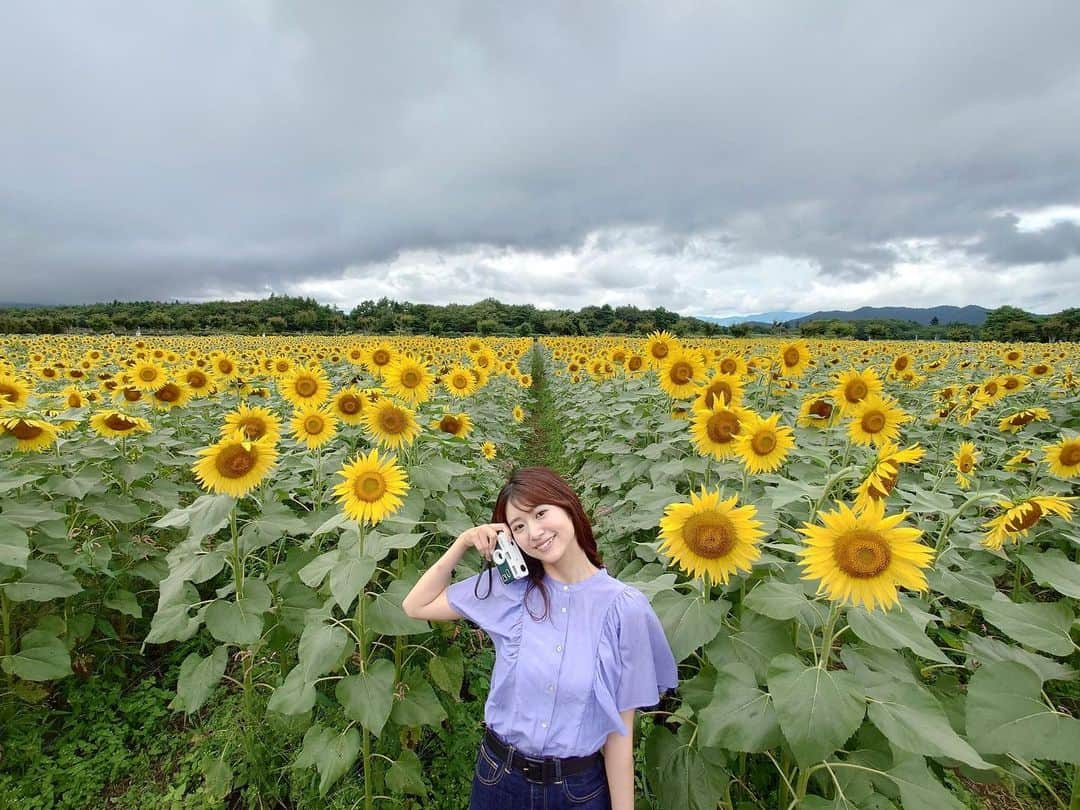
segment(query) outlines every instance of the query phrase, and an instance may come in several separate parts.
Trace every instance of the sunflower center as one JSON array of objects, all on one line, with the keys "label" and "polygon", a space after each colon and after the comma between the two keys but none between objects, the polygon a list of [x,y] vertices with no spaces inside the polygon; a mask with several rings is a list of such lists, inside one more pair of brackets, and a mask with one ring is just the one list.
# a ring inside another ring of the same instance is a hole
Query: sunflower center
[{"label": "sunflower center", "polygon": [[1031,502],[1027,504],[1028,510],[1015,516],[1007,522],[1005,528],[1011,532],[1019,532],[1028,529],[1036,523],[1044,512],[1038,503]]},{"label": "sunflower center", "polygon": [[17,401],[19,394],[18,390],[9,385],[0,383],[0,399],[9,403]]},{"label": "sunflower center", "polygon": [[895,359],[894,368],[898,371],[903,371],[908,367],[909,363],[909,358],[906,356],[901,356]]},{"label": "sunflower center", "polygon": [[1044,364],[1036,364],[1032,369],[1032,373],[1038,376],[1044,375],[1049,372],[1049,367]]},{"label": "sunflower center", "polygon": [[790,347],[783,352],[783,361],[785,365],[790,368],[799,365],[800,359],[800,354],[797,348]]},{"label": "sunflower center", "polygon": [[751,440],[751,446],[753,451],[756,455],[763,456],[767,455],[775,449],[777,444],[777,436],[771,431],[763,431],[755,434]]},{"label": "sunflower center", "polygon": [[854,529],[839,537],[834,552],[834,557],[839,568],[847,575],[855,578],[864,579],[876,577],[888,568],[891,561],[891,550],[889,544],[878,532],[864,529]]},{"label": "sunflower center", "polygon": [[343,414],[352,415],[358,413],[362,410],[362,405],[359,399],[353,395],[344,395],[338,402],[338,408]]},{"label": "sunflower center", "polygon": [[461,426],[460,420],[451,415],[444,415],[440,421],[439,426],[441,431],[452,434],[456,434]]},{"label": "sunflower center", "polygon": [[959,460],[958,467],[959,471],[965,474],[971,472],[974,466],[974,459],[970,456],[965,455]]},{"label": "sunflower center", "polygon": [[739,432],[740,425],[736,416],[729,413],[716,413],[711,416],[706,424],[706,431],[710,440],[715,443],[728,443],[732,441],[733,436]]},{"label": "sunflower center", "polygon": [[154,395],[159,401],[168,402],[175,402],[179,400],[181,393],[180,388],[173,383],[169,383],[156,391]]},{"label": "sunflower center", "polygon": [[707,390],[705,396],[705,405],[711,409],[714,405],[716,398],[722,399],[722,404],[726,406],[731,403],[733,396],[733,391],[730,385],[724,381],[712,382]]},{"label": "sunflower center", "polygon": [[253,417],[241,421],[240,428],[248,439],[253,441],[262,437],[266,432],[266,423],[261,419]]},{"label": "sunflower center", "polygon": [[303,397],[311,397],[318,391],[318,383],[313,379],[308,377],[304,377],[297,380],[295,387],[296,393]]},{"label": "sunflower center", "polygon": [[987,394],[991,396],[995,395],[998,390],[998,384],[992,381],[987,383],[983,387],[983,391]]},{"label": "sunflower center", "polygon": [[317,414],[310,414],[304,420],[304,431],[310,435],[319,435],[324,429],[325,423],[322,417]]},{"label": "sunflower center", "polygon": [[832,404],[822,399],[818,399],[812,403],[808,411],[813,416],[823,419],[827,419],[831,416],[833,408]]},{"label": "sunflower center", "polygon": [[669,371],[669,377],[672,382],[679,385],[683,385],[689,382],[693,376],[693,368],[691,364],[684,361],[679,361],[674,363]]},{"label": "sunflower center", "polygon": [[407,369],[401,376],[401,384],[407,388],[414,388],[420,385],[422,381],[421,375],[415,369]]},{"label": "sunflower center", "polygon": [[5,429],[9,434],[20,440],[30,440],[38,437],[43,433],[43,429],[24,420],[20,419],[13,425],[6,426]]},{"label": "sunflower center", "polygon": [[82,400],[80,395],[76,393],[72,393],[68,395],[66,402],[70,408],[78,408],[82,406]]},{"label": "sunflower center", "polygon": [[727,517],[715,512],[707,512],[691,516],[682,530],[687,545],[694,554],[707,559],[717,559],[726,556],[735,546],[738,538],[735,528]]},{"label": "sunflower center", "polygon": [[669,347],[663,343],[657,343],[651,347],[651,355],[657,359],[664,359],[669,353]]},{"label": "sunflower center", "polygon": [[220,372],[224,374],[230,374],[234,369],[234,365],[230,361],[222,359],[218,362],[217,367]]},{"label": "sunflower center", "polygon": [[186,382],[193,388],[197,390],[206,386],[208,381],[207,377],[202,371],[193,370],[186,373]]},{"label": "sunflower center", "polygon": [[877,433],[882,431],[886,424],[886,416],[880,411],[874,410],[868,412],[862,416],[860,423],[863,430],[868,433]]},{"label": "sunflower center", "polygon": [[636,355],[629,358],[627,362],[627,367],[632,371],[636,371],[640,370],[643,364],[643,361],[641,357]]},{"label": "sunflower center", "polygon": [[289,363],[285,361],[278,361],[275,366],[278,373],[284,373],[288,371],[290,367]]},{"label": "sunflower center", "polygon": [[1059,463],[1063,466],[1072,466],[1080,464],[1080,442],[1073,442],[1062,447],[1059,457]]},{"label": "sunflower center", "polygon": [[720,371],[724,373],[733,373],[737,371],[737,364],[735,360],[731,358],[726,358],[719,364]]},{"label": "sunflower center", "polygon": [[104,424],[112,430],[119,432],[127,431],[136,427],[137,423],[128,419],[122,415],[117,413],[112,413],[104,420]]},{"label": "sunflower center", "polygon": [[899,471],[890,474],[879,476],[880,488],[873,483],[868,486],[867,493],[872,499],[877,500],[887,497],[891,492],[897,483]]},{"label": "sunflower center", "polygon": [[215,468],[222,477],[232,479],[241,478],[250,472],[256,465],[256,455],[239,444],[227,446],[215,459]]},{"label": "sunflower center", "polygon": [[1007,355],[1007,359],[1011,361],[1015,361],[1020,358],[1020,354],[1015,351],[1010,351]]},{"label": "sunflower center", "polygon": [[367,471],[357,478],[354,484],[354,491],[357,497],[365,502],[372,503],[378,501],[387,491],[386,481],[381,474],[375,471]]},{"label": "sunflower center", "polygon": [[850,381],[845,385],[844,392],[845,398],[850,402],[859,402],[867,396],[868,390],[866,383],[861,379],[855,379]]},{"label": "sunflower center", "polygon": [[396,408],[385,410],[380,414],[379,421],[380,426],[385,433],[392,434],[398,434],[404,431],[406,425],[406,421],[403,413]]},{"label": "sunflower center", "polygon": [[155,380],[158,375],[156,369],[150,368],[144,368],[139,371],[139,377],[142,381],[149,382]]},{"label": "sunflower center", "polygon": [[1016,414],[1009,419],[1009,424],[1016,426],[1023,426],[1028,424],[1034,420],[1035,414],[1029,411],[1023,411]]},{"label": "sunflower center", "polygon": [[138,389],[132,388],[125,388],[123,391],[123,396],[126,401],[132,402],[140,400],[143,394]]}]

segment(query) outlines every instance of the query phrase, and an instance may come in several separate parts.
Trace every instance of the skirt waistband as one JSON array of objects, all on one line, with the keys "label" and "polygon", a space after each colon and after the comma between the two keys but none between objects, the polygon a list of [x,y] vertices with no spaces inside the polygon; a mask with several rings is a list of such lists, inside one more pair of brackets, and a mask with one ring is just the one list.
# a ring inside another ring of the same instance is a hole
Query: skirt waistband
[{"label": "skirt waistband", "polygon": [[502,763],[509,761],[510,766],[524,775],[527,781],[540,784],[560,784],[563,777],[585,771],[604,761],[600,750],[588,756],[557,758],[559,757],[545,757],[539,758],[527,756],[507,744],[489,728],[485,726],[484,741]]}]

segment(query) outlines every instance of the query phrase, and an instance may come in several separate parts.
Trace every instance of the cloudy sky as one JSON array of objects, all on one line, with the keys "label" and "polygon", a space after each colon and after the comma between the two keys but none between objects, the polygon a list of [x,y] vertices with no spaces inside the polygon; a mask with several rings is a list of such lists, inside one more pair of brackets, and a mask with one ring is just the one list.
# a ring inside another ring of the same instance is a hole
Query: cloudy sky
[{"label": "cloudy sky", "polygon": [[238,0],[54,4],[16,0],[6,3],[0,43],[0,302],[74,303],[123,299],[198,300],[302,293],[347,310],[365,298],[468,303],[485,297],[546,307],[631,304],[705,315],[892,305],[1016,305],[1040,313],[1080,304],[1080,2],[625,2],[282,2]]}]

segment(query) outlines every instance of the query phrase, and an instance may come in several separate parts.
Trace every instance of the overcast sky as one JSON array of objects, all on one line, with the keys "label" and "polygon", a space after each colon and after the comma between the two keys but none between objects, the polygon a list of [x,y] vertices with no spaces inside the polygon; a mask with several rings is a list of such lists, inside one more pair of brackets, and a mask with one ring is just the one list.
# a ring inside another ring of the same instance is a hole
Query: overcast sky
[{"label": "overcast sky", "polygon": [[704,315],[895,305],[1016,305],[1040,313],[1080,305],[1080,10],[1078,2],[626,2],[278,2],[239,0],[51,4],[8,0],[0,36],[0,302],[73,303],[123,299],[198,300],[302,293],[347,310],[366,298],[465,304],[485,297],[546,307],[630,304]]}]

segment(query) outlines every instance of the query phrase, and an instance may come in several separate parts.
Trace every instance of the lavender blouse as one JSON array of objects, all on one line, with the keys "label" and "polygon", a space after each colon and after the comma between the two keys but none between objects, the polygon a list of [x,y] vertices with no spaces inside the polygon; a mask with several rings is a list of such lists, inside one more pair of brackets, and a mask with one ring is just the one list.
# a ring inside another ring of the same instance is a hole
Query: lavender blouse
[{"label": "lavender blouse", "polygon": [[[629,733],[619,714],[623,710],[656,705],[663,691],[677,687],[677,666],[661,625],[647,598],[634,587],[623,584],[602,569],[581,583],[565,584],[544,575],[550,602],[546,618],[537,622],[529,615],[543,615],[544,603],[538,588],[534,587],[525,606],[526,578],[506,585],[493,570],[488,596],[488,573],[477,574],[449,586],[447,595],[450,606],[488,633],[495,645],[496,658],[484,714],[487,726],[526,755],[566,757],[588,755],[600,749],[610,732]],[[480,576],[479,591],[483,599],[476,598],[474,588]]]}]

